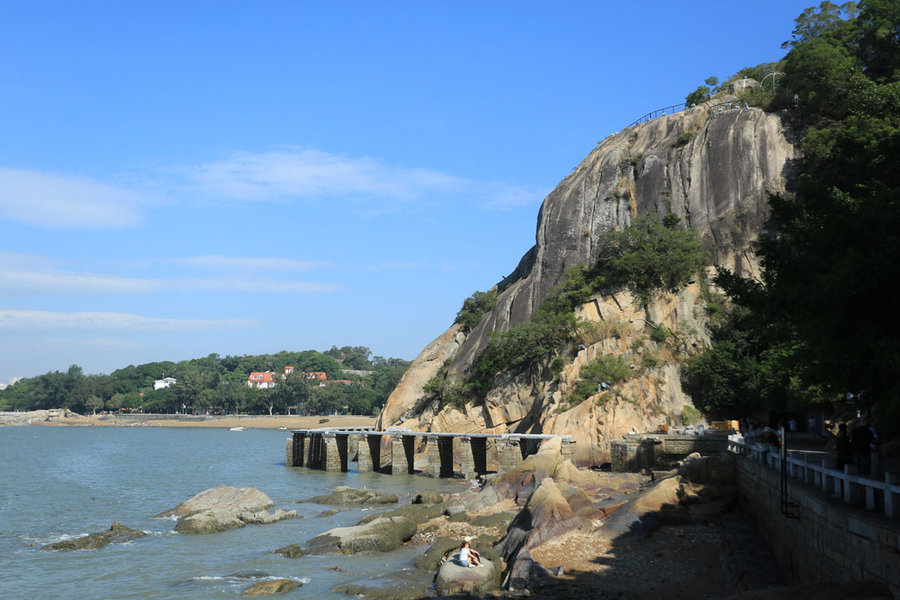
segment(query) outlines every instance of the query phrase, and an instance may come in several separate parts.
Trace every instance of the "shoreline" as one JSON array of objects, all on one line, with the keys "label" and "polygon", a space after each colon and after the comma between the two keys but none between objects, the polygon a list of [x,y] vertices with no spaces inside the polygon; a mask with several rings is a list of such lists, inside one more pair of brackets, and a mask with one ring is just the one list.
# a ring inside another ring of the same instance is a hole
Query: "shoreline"
[{"label": "shoreline", "polygon": [[280,415],[199,415],[153,414],[81,415],[62,409],[53,409],[18,413],[0,412],[0,426],[49,426],[150,427],[205,428],[221,428],[244,427],[248,429],[283,429],[287,430],[323,427],[358,427],[373,426],[376,420],[374,416],[341,415],[324,417],[316,416]]}]

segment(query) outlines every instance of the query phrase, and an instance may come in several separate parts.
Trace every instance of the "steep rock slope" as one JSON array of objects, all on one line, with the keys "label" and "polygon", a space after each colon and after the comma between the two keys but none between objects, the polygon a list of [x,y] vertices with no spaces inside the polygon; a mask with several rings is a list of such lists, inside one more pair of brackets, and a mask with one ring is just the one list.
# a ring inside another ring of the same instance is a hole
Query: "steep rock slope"
[{"label": "steep rock slope", "polygon": [[680,363],[687,354],[707,341],[705,320],[693,307],[699,303],[699,289],[688,289],[659,298],[644,312],[627,295],[599,296],[582,308],[583,316],[599,323],[628,323],[630,319],[649,318],[674,330],[692,333],[679,336],[685,346],[622,387],[614,399],[586,402],[569,410],[559,402],[588,359],[605,352],[630,357],[636,342],[628,331],[617,331],[586,346],[558,378],[551,372],[524,372],[502,383],[490,393],[484,406],[469,406],[462,412],[425,403],[422,385],[446,363],[451,375],[462,376],[484,349],[491,331],[507,329],[528,319],[568,268],[596,260],[599,238],[607,231],[624,228],[639,214],[672,212],[695,230],[712,255],[714,264],[750,276],[759,270],[749,246],[768,224],[768,193],[784,191],[797,151],[779,116],[751,108],[732,109],[725,105],[705,105],[626,129],[603,140],[545,200],[539,212],[535,247],[527,252],[514,272],[497,286],[501,291],[496,305],[466,337],[455,326],[438,338],[414,361],[407,376],[416,385],[402,385],[390,396],[378,424],[384,428],[402,422],[405,427],[450,431],[548,431],[569,433],[577,426],[581,440],[578,463],[600,462],[608,453],[608,440],[634,428],[648,428],[671,420],[689,401],[680,387]]}]

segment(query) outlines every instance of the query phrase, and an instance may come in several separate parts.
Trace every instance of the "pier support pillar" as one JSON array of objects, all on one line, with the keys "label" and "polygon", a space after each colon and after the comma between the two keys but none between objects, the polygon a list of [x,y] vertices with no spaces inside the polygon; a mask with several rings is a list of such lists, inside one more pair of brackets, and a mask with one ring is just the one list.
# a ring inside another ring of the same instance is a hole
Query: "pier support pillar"
[{"label": "pier support pillar", "polygon": [[287,462],[288,466],[295,467],[299,467],[304,466],[305,454],[305,448],[307,440],[306,433],[296,432],[292,434],[290,447],[289,458]]},{"label": "pier support pillar", "polygon": [[501,438],[497,443],[498,465],[498,474],[505,474],[517,468],[523,462],[523,454],[521,442],[519,438]]},{"label": "pier support pillar", "polygon": [[348,468],[349,451],[348,434],[327,433],[322,435],[321,456],[321,468],[330,472],[346,472]]},{"label": "pier support pillar", "polygon": [[427,474],[431,477],[453,477],[453,438],[448,436],[427,436],[428,462],[428,467]]},{"label": "pier support pillar", "polygon": [[467,479],[475,478],[476,474],[475,461],[473,454],[472,442],[472,438],[468,436],[459,436],[460,450],[460,468],[462,476]]},{"label": "pier support pillar", "polygon": [[414,471],[414,454],[415,436],[411,435],[393,434],[391,439],[392,451],[391,474],[412,474]]},{"label": "pier support pillar", "polygon": [[381,435],[367,435],[363,434],[358,437],[358,449],[357,453],[358,469],[360,473],[378,471],[380,467]]},{"label": "pier support pillar", "polygon": [[295,466],[294,463],[294,451],[293,453],[294,445],[293,435],[292,437],[287,438],[286,445],[286,466],[291,467]]}]

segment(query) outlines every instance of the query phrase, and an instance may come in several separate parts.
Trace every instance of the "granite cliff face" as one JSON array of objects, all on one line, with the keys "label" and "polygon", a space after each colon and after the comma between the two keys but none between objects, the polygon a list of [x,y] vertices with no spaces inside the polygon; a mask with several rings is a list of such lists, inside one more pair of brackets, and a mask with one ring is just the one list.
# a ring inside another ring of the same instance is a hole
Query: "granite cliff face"
[{"label": "granite cliff face", "polygon": [[[673,213],[694,230],[712,254],[713,264],[750,276],[759,270],[749,245],[768,226],[768,193],[784,191],[797,151],[779,116],[751,108],[733,109],[705,105],[628,128],[605,139],[546,198],[539,212],[535,246],[526,253],[513,273],[497,285],[501,292],[496,305],[466,337],[455,326],[431,343],[415,362],[386,404],[378,424],[384,427],[402,423],[412,429],[568,432],[577,427],[583,442],[578,463],[603,461],[609,439],[635,428],[644,429],[672,421],[690,401],[680,389],[680,363],[690,352],[708,342],[705,319],[695,285],[657,299],[644,311],[625,293],[596,297],[581,309],[587,319],[606,324],[628,324],[625,332],[617,325],[610,336],[587,345],[561,375],[530,372],[504,382],[491,392],[484,406],[468,406],[464,412],[428,405],[421,387],[446,363],[450,374],[461,378],[483,350],[491,332],[526,322],[568,268],[596,260],[599,239],[604,233],[627,226],[635,217],[648,213]],[[664,358],[663,363],[622,385],[613,401],[586,402],[568,411],[560,403],[569,381],[576,379],[579,368],[600,352],[630,356],[636,343],[631,331],[642,317],[681,332],[682,350]]]}]

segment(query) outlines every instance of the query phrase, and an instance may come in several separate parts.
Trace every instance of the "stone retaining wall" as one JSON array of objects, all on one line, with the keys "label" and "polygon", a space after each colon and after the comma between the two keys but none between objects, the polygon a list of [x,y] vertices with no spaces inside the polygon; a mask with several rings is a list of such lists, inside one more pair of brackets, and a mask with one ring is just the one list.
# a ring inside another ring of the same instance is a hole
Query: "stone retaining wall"
[{"label": "stone retaining wall", "polygon": [[796,520],[781,515],[780,474],[748,458],[737,457],[737,476],[740,499],[744,510],[754,518],[760,531],[769,542],[775,556],[789,577],[797,583],[840,582],[874,579],[890,587],[894,597],[900,598],[900,521],[863,510],[845,506],[837,499],[828,497],[815,488],[793,480],[788,481],[789,498],[799,506],[791,510],[800,515]]}]

